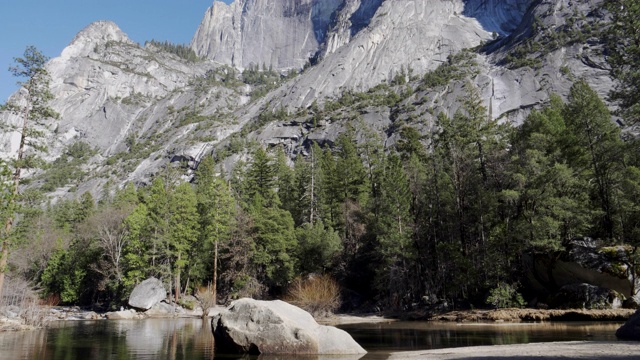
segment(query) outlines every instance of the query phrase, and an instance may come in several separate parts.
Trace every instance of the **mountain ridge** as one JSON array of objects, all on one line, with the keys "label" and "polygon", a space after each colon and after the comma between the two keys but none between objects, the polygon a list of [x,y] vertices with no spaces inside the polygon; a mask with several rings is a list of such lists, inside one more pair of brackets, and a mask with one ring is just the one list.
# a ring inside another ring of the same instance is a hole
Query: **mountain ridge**
[{"label": "mountain ridge", "polygon": [[[606,70],[601,69],[602,57],[593,51],[598,45],[569,44],[539,56],[541,65],[537,68],[499,65],[516,45],[528,39],[526,35],[532,19],[539,18],[545,27],[551,29],[566,21],[575,12],[598,7],[601,1],[576,2],[571,8],[564,0],[526,1],[511,2],[498,0],[443,1],[409,0],[384,1],[336,0],[321,7],[323,35],[314,35],[315,43],[296,55],[296,66],[301,68],[315,55],[317,63],[291,79],[281,78],[270,83],[248,83],[243,79],[242,68],[235,68],[233,56],[197,61],[188,61],[150,45],[142,47],[134,43],[113,22],[97,22],[80,31],[61,56],[50,61],[48,68],[53,78],[52,89],[57,98],[51,104],[62,116],[62,121],[50,124],[49,154],[45,158],[50,161],[60,156],[74,142],[83,141],[98,149],[98,153],[85,167],[87,173],[97,173],[79,184],[78,192],[90,190],[98,197],[106,181],[145,183],[166,164],[182,159],[189,164],[184,176],[188,179],[202,157],[211,152],[218,157],[227,173],[238,159],[246,158],[242,151],[224,157],[225,149],[240,138],[246,146],[253,142],[268,145],[285,144],[291,157],[304,152],[310,141],[331,144],[353,116],[345,112],[339,120],[321,119],[322,127],[307,127],[313,105],[336,101],[347,92],[364,92],[381,84],[391,84],[395,93],[409,86],[416,92],[421,76],[447,63],[452,55],[484,44],[488,54],[476,55],[477,70],[442,87],[420,91],[403,101],[408,108],[411,101],[421,103],[412,117],[419,119],[416,125],[428,133],[435,114],[443,111],[451,115],[459,106],[457,98],[464,97],[463,84],[469,81],[478,88],[492,118],[518,123],[534,108],[546,102],[551,91],[566,95],[574,78],[587,78],[602,97],[614,84]],[[262,9],[275,9],[295,20],[306,19],[303,32],[307,37],[316,0],[293,1],[300,7],[289,7],[285,1],[246,0],[226,5],[216,1],[205,15],[191,45],[194,50],[205,51],[198,44],[210,44],[197,39],[212,32],[205,28],[213,26],[211,41],[224,40],[223,50],[236,43],[233,33],[245,21],[256,24],[263,20],[251,20]],[[376,106],[358,111],[390,144],[394,144],[394,110]],[[2,156],[8,157],[17,144],[15,134],[2,134]],[[149,147],[144,158],[131,159],[124,155],[132,151],[132,141]],[[255,58],[258,74],[267,72],[271,64]],[[69,196],[65,185],[54,196]],[[353,22],[366,25],[352,33]],[[282,110],[287,115],[282,119],[275,115]],[[210,24],[216,18],[227,19],[216,24]],[[272,66],[276,72],[289,67]],[[275,15],[272,20],[276,23],[284,20]],[[392,85],[398,80],[409,85]],[[255,96],[261,88],[266,94]],[[225,21],[233,25],[224,29]],[[5,121],[18,121],[9,117]]]}]

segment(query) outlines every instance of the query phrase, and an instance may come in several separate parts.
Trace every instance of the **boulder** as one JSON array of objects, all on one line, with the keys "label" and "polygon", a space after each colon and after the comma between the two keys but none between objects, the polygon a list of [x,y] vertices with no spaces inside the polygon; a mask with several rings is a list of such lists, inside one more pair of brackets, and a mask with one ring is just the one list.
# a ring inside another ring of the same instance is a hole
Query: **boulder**
[{"label": "boulder", "polygon": [[549,298],[549,305],[554,308],[561,309],[617,309],[622,307],[623,300],[619,294],[612,290],[584,283],[580,284],[572,284],[564,286],[555,294]]},{"label": "boulder", "polygon": [[133,307],[144,310],[148,310],[158,303],[166,298],[166,291],[161,281],[152,277],[144,281],[135,287],[129,298],[128,304]]},{"label": "boulder", "polygon": [[640,341],[640,309],[627,320],[627,322],[616,331],[616,335],[619,339],[628,340],[633,340]]},{"label": "boulder", "polygon": [[346,355],[366,354],[366,352],[348,333],[335,327],[319,325],[309,313],[297,307],[282,301],[261,301],[250,299],[240,299],[232,303],[229,308],[212,318],[212,326],[216,344],[216,350],[225,353],[276,354]]},{"label": "boulder", "polygon": [[135,316],[136,318],[136,312],[133,310],[122,310],[124,311],[109,312],[105,314],[106,318],[110,320],[129,320],[134,319]]},{"label": "boulder", "polygon": [[553,295],[565,286],[570,285],[587,284],[615,291],[626,299],[632,299],[636,302],[640,302],[640,277],[632,275],[632,270],[628,266],[633,249],[625,246],[605,246],[599,241],[589,238],[577,238],[563,243],[563,249],[556,252],[543,253],[532,251],[523,256],[525,270],[529,288],[539,294]]}]

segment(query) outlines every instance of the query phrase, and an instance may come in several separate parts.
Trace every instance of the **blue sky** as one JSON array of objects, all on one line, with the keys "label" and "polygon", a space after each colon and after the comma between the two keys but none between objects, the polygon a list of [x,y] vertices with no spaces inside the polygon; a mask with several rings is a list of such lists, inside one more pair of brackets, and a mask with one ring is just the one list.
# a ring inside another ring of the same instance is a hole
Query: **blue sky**
[{"label": "blue sky", "polygon": [[[103,20],[113,20],[132,40],[142,44],[146,40],[168,40],[175,43],[189,43],[212,0],[37,0],[0,0],[0,103],[4,103],[10,94],[17,89],[16,81],[7,70],[13,63],[13,58],[22,56],[27,45],[34,45],[48,57],[57,57],[79,31],[94,21]],[[233,0],[224,0],[227,4]]]}]

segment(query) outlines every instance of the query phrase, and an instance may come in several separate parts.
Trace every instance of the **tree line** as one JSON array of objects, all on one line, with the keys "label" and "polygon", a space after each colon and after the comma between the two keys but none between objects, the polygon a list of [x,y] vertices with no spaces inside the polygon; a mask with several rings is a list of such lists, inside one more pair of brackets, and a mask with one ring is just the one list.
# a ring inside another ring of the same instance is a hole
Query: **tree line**
[{"label": "tree line", "polygon": [[582,80],[573,85],[566,103],[556,96],[542,110],[532,112],[519,128],[491,119],[476,90],[470,83],[461,109],[452,117],[440,113],[433,132],[425,136],[412,127],[404,126],[394,147],[386,148],[381,138],[364,126],[349,129],[329,147],[313,143],[291,164],[282,149],[255,149],[248,163],[239,162],[231,174],[219,174],[211,156],[200,162],[193,183],[180,181],[179,170],[165,169],[149,186],[137,188],[130,184],[96,204],[88,192],[79,200],[61,202],[44,210],[36,210],[24,216],[16,230],[30,250],[41,245],[39,253],[19,265],[19,270],[40,285],[44,292],[68,304],[121,304],[135,284],[151,276],[163,279],[175,299],[209,285],[223,302],[241,296],[280,297],[294,278],[311,274],[330,274],[341,283],[346,304],[408,309],[427,298],[483,306],[488,296],[503,288],[526,291],[521,256],[530,251],[550,252],[560,249],[564,240],[587,236],[601,239],[610,244],[625,244],[631,254],[640,243],[640,167],[636,140],[624,139],[601,98]]}]

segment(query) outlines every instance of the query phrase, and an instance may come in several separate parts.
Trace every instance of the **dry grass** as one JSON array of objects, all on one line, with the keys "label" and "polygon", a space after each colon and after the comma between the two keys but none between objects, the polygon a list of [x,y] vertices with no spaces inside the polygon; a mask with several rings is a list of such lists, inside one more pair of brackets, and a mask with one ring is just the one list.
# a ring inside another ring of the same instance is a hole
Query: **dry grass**
[{"label": "dry grass", "polygon": [[205,286],[199,287],[197,292],[195,296],[200,302],[204,312],[206,314],[208,309],[216,306],[217,305],[214,299],[212,289],[210,284],[209,286]]},{"label": "dry grass", "polygon": [[625,321],[636,311],[632,309],[586,310],[585,309],[565,310],[525,309],[511,308],[513,309],[483,310],[455,311],[432,317],[431,320],[465,322],[490,322],[501,321],[508,322],[531,321]]},{"label": "dry grass", "polygon": [[46,310],[40,306],[40,300],[38,294],[27,281],[18,277],[11,277],[7,276],[3,291],[3,295],[0,301],[0,312],[5,316],[11,319],[15,315],[19,318],[24,325],[31,327],[42,327],[46,325]]},{"label": "dry grass", "polygon": [[315,317],[329,316],[340,307],[341,303],[340,298],[340,288],[336,281],[328,275],[311,275],[304,279],[300,278],[296,278],[289,287],[287,296],[285,300],[309,312]]}]

